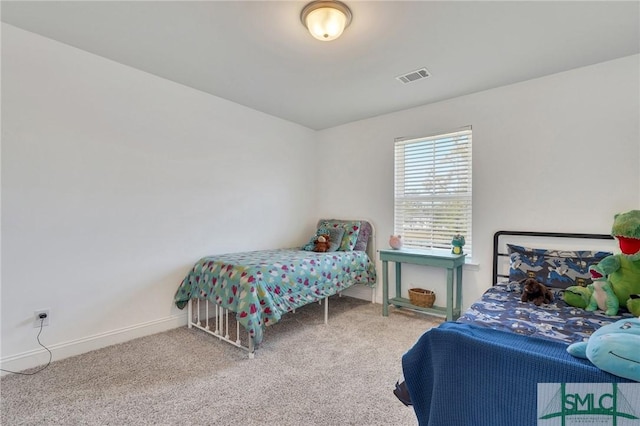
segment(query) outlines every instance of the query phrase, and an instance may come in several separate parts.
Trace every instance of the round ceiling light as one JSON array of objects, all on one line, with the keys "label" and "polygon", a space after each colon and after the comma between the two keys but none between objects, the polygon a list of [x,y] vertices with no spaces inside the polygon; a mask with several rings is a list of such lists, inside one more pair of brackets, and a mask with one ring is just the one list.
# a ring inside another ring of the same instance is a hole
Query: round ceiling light
[{"label": "round ceiling light", "polygon": [[343,3],[339,1],[313,1],[305,6],[301,13],[301,21],[309,31],[314,38],[324,41],[329,41],[337,39],[351,22],[352,18],[352,14],[349,8]]}]

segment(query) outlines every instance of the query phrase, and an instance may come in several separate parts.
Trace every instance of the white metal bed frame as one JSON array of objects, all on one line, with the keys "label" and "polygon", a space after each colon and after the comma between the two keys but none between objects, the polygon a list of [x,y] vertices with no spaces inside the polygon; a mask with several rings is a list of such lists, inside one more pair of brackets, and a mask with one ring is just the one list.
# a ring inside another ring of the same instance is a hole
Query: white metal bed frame
[{"label": "white metal bed frame", "polygon": [[[235,312],[207,300],[195,299],[190,299],[188,303],[188,328],[194,327],[216,337],[221,340],[248,352],[249,358],[253,359],[255,354],[255,347],[252,339],[247,331],[248,345],[246,346],[242,345],[240,337],[241,335],[241,328],[240,324],[235,318]],[[324,300],[324,325],[328,324],[328,296],[317,301],[320,305]],[[230,323],[235,323],[235,332],[236,340],[231,340],[229,332]],[[204,316],[202,317],[201,301],[204,306]],[[213,316],[209,315],[210,306],[213,310]],[[230,313],[232,317],[231,322],[229,318]],[[213,331],[211,328],[212,324],[214,327]],[[195,313],[193,306],[195,303]]]},{"label": "white metal bed frame", "polygon": [[[220,340],[246,351],[250,359],[253,359],[255,355],[255,347],[253,339],[247,331],[248,344],[246,346],[241,343],[241,325],[235,318],[235,312],[229,309],[213,303],[207,300],[195,299],[190,299],[187,304],[188,328],[196,328],[219,339]],[[377,270],[376,257],[376,247],[375,228],[372,222],[367,219],[362,219],[367,221],[371,226],[371,234],[367,243],[367,254]],[[324,325],[328,324],[328,296],[316,301],[321,305],[324,300]],[[235,322],[235,340],[232,339],[229,333],[230,325]],[[371,297],[372,303],[375,303],[375,285],[371,289]],[[341,291],[337,294],[341,297]]]}]

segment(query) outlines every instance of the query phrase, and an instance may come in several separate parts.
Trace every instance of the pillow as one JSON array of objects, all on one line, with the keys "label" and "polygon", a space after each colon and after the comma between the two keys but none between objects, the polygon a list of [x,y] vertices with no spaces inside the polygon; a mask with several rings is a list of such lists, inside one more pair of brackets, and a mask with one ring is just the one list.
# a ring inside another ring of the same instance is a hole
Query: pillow
[{"label": "pillow", "polygon": [[365,221],[361,221],[361,225],[360,229],[356,243],[354,247],[354,251],[366,251],[367,249],[369,239],[373,232],[372,226],[369,222]]},{"label": "pillow", "polygon": [[308,243],[301,248],[304,250],[309,251],[313,251],[315,246],[315,241],[317,237],[324,234],[328,234],[330,242],[328,252],[333,252],[338,250],[342,241],[343,236],[345,231],[343,228],[332,228],[320,227],[316,230],[316,234],[312,236]]},{"label": "pillow", "polygon": [[361,226],[361,221],[349,221],[335,220],[324,220],[320,222],[319,227],[322,228],[340,228],[345,230],[339,249],[339,251],[353,251],[357,241]]},{"label": "pillow", "polygon": [[510,264],[509,277],[510,281],[519,281],[526,278],[533,278],[549,287],[564,289],[573,285],[584,286],[592,283],[589,266],[596,264],[613,253],[598,251],[586,251],[528,248],[516,245],[507,244],[510,257]]},{"label": "pillow", "polygon": [[[353,251],[366,251],[368,246],[369,239],[373,233],[373,228],[371,224],[367,221],[360,221],[360,229]],[[343,223],[350,221],[345,220],[331,219],[327,221],[338,223]],[[319,222],[325,221],[324,219]]]}]

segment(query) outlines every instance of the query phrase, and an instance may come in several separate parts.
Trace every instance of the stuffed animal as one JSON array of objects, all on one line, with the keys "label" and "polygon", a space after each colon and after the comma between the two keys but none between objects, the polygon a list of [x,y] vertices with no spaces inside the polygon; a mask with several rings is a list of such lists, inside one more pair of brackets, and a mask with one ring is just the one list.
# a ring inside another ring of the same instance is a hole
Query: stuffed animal
[{"label": "stuffed animal", "polygon": [[[634,316],[640,316],[640,210],[632,210],[628,212],[615,215],[611,234],[618,240],[619,247],[622,253],[608,256],[595,265],[590,267],[591,276],[595,280],[607,280],[618,300],[620,306],[625,306]],[[606,315],[616,315],[618,309],[610,309],[606,311]]]},{"label": "stuffed animal", "polygon": [[615,322],[601,327],[590,336],[587,342],[574,343],[568,346],[567,351],[574,356],[589,359],[594,365],[602,370],[615,375],[640,382],[640,318],[631,318],[619,320]]},{"label": "stuffed animal", "polygon": [[330,238],[329,234],[321,234],[316,238],[314,247],[313,251],[318,252],[326,252],[329,250],[330,244]]},{"label": "stuffed animal", "polygon": [[605,280],[600,279],[587,286],[592,292],[589,303],[584,310],[589,311],[594,311],[598,309],[605,311],[606,315],[614,316],[617,314],[619,307],[619,302],[609,283]]},{"label": "stuffed animal", "polygon": [[553,294],[545,285],[540,283],[532,278],[526,278],[523,283],[523,287],[521,299],[522,302],[528,302],[532,301],[537,307],[543,304],[551,303],[553,300]]},{"label": "stuffed animal", "polygon": [[593,291],[587,287],[577,286],[570,286],[564,290],[563,295],[562,294],[563,299],[568,305],[584,309],[589,305]]},{"label": "stuffed animal", "polygon": [[451,253],[454,254],[462,254],[463,252],[463,247],[465,244],[465,237],[460,234],[458,234],[453,237],[451,244],[452,244],[452,248]]},{"label": "stuffed animal", "polygon": [[627,309],[634,315],[638,315],[636,316],[640,317],[640,294],[631,294],[630,297],[627,302]]},{"label": "stuffed animal", "polygon": [[402,236],[400,235],[391,235],[389,240],[389,244],[391,248],[397,250],[401,249],[403,245]]}]

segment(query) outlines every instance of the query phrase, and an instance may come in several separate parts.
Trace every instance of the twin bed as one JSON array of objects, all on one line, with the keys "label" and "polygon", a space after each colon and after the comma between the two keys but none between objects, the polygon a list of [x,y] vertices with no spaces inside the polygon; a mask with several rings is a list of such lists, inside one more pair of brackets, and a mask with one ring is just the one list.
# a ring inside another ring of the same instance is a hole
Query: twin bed
[{"label": "twin bed", "polygon": [[[174,301],[179,308],[188,307],[188,328],[195,327],[244,350],[253,358],[255,350],[264,338],[265,327],[276,323],[285,314],[313,302],[324,302],[325,324],[328,319],[328,297],[359,283],[373,287],[376,281],[375,256],[375,238],[373,225],[368,220],[352,220],[320,219],[314,236],[322,234],[330,235],[335,243],[329,252],[314,252],[312,241],[302,248],[280,249],[228,254],[204,257],[195,264],[179,286]],[[242,337],[242,329],[247,331],[246,339]]]},{"label": "twin bed", "polygon": [[[573,357],[566,350],[568,344],[587,339],[597,328],[631,315],[623,312],[614,317],[569,306],[562,300],[562,292],[570,285],[587,285],[590,281],[587,267],[616,248],[613,238],[607,235],[499,231],[494,237],[493,286],[455,322],[447,322],[424,333],[415,344],[403,355],[402,364],[406,386],[420,425],[526,425],[565,424],[578,416],[584,421],[585,410],[569,410],[558,395],[562,383],[625,383],[631,381],[602,371],[586,360]],[[533,277],[553,288],[554,298],[552,303],[539,306],[521,301],[522,288],[519,282],[524,277]],[[590,423],[609,424],[621,412],[640,418],[640,409],[618,405],[618,411],[608,409],[590,418]],[[526,241],[517,245],[508,241]],[[597,247],[595,251],[581,249]],[[620,405],[624,402],[620,393]],[[557,247],[550,249],[536,247]]]}]

